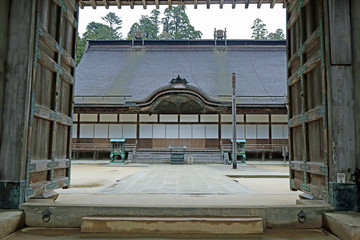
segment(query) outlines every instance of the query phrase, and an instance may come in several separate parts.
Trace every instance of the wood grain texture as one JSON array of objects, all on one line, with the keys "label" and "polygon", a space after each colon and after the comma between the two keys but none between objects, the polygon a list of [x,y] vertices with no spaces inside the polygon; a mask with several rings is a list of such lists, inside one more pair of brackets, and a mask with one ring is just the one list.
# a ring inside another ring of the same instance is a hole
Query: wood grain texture
[{"label": "wood grain texture", "polygon": [[33,46],[35,19],[35,7],[33,0],[20,0],[15,4],[11,4],[9,15],[9,25],[7,38],[8,40],[8,47],[7,51],[5,83],[3,95],[3,109],[1,114],[3,123],[1,133],[2,134],[0,146],[0,179],[17,181],[25,179],[25,166],[27,154],[27,140],[30,100],[30,92],[31,74],[33,58]]},{"label": "wood grain texture", "polygon": [[[360,47],[352,47],[353,61],[353,69],[354,91],[354,103],[355,125],[355,136],[356,140],[355,145],[356,149],[357,163],[356,167],[360,169]],[[352,42],[353,46],[360,46],[360,14],[358,14],[360,11],[360,1],[351,1],[351,15],[352,37]]]},{"label": "wood grain texture", "polygon": [[353,173],[356,165],[355,144],[355,138],[354,107],[354,101],[353,97],[354,95],[352,71],[352,66],[331,66],[330,70],[329,87],[329,101],[328,105],[329,111],[328,119],[329,117],[330,141],[330,153],[331,181],[336,181],[336,174],[341,171],[346,171],[349,169]]},{"label": "wood grain texture", "polygon": [[350,17],[349,0],[329,0],[329,16],[330,38],[331,62],[331,64],[336,65],[349,65],[352,63],[351,42],[351,32]]},{"label": "wood grain texture", "polygon": [[[6,67],[5,69],[6,63],[7,46],[8,42],[8,29],[9,19],[8,19],[10,7],[10,0],[5,0],[0,2],[0,113],[4,112],[3,111],[3,99],[5,88],[5,79]],[[2,129],[0,126],[0,143],[1,143],[1,135]],[[2,125],[2,117],[0,117],[0,125],[1,127]]]}]

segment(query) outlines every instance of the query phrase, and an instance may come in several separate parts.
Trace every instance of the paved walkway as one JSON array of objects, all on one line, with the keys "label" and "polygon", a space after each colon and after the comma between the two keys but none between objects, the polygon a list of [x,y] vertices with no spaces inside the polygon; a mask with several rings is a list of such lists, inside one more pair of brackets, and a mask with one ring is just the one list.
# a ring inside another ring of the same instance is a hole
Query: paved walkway
[{"label": "paved walkway", "polygon": [[278,176],[288,176],[288,173],[277,172],[245,165],[237,167],[239,169],[233,169],[228,165],[151,165],[133,174],[120,180],[112,185],[100,191],[106,193],[145,193],[168,194],[247,194],[255,192],[243,186],[227,176],[255,176],[259,175]]}]

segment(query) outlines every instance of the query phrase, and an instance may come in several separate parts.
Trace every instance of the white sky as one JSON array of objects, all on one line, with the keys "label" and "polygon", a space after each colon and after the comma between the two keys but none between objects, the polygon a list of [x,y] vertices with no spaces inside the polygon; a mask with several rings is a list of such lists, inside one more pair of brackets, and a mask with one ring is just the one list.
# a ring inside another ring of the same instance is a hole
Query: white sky
[{"label": "white sky", "polygon": [[[250,4],[248,9],[245,9],[244,5],[237,5],[235,9],[232,9],[230,4],[224,4],[223,9],[219,9],[219,5],[211,5],[210,9],[206,9],[206,5],[198,5],[198,9],[196,9],[191,5],[186,6],[186,12],[190,20],[190,23],[194,26],[196,30],[200,30],[203,34],[202,39],[213,39],[214,28],[221,29],[226,28],[228,39],[251,39],[251,27],[255,18],[261,18],[266,25],[269,32],[275,32],[276,29],[281,28],[285,34],[286,20],[286,10],[282,8],[282,4],[276,4],[274,8],[271,10],[268,4],[263,4],[261,9],[257,9],[256,4]],[[85,32],[87,24],[92,21],[104,23],[101,18],[111,11],[113,12],[122,19],[122,31],[123,37],[126,37],[129,30],[132,24],[138,21],[141,15],[150,15],[150,13],[156,6],[148,6],[146,10],[141,6],[135,6],[134,9],[130,9],[130,6],[123,6],[121,10],[115,6],[108,9],[104,7],[99,7],[95,10],[90,7],[85,7],[84,9],[80,9],[79,18],[79,32],[81,36]],[[160,19],[162,18],[162,13],[167,6],[160,6],[159,12],[161,12]]]}]

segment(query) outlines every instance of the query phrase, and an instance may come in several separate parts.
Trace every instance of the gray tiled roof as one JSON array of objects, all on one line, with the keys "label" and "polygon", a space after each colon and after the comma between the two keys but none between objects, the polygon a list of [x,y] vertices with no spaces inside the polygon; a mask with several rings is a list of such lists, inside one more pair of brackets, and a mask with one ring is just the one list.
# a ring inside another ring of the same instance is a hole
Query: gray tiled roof
[{"label": "gray tiled roof", "polygon": [[263,104],[284,103],[284,96],[286,92],[286,54],[285,41],[250,41],[228,40],[228,46],[214,46],[212,41],[204,40],[196,41],[153,41],[145,42],[145,46],[130,46],[131,41],[91,41],[76,71],[75,95],[80,97],[76,97],[76,103],[116,103],[123,104],[127,101],[134,101],[147,98],[154,90],[169,84],[170,80],[178,75],[187,80],[189,85],[199,88],[209,96],[220,101],[231,101],[231,74],[236,72],[238,103],[259,103]]}]

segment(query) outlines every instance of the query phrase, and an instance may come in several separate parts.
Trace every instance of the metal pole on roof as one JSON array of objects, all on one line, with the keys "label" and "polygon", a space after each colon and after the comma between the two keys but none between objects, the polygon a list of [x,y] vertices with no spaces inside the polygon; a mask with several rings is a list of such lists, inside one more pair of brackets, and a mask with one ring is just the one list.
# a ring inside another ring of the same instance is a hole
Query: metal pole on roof
[{"label": "metal pole on roof", "polygon": [[232,126],[233,130],[232,141],[232,149],[233,157],[232,155],[233,165],[233,169],[237,169],[237,159],[236,134],[236,78],[235,73],[232,73]]}]

